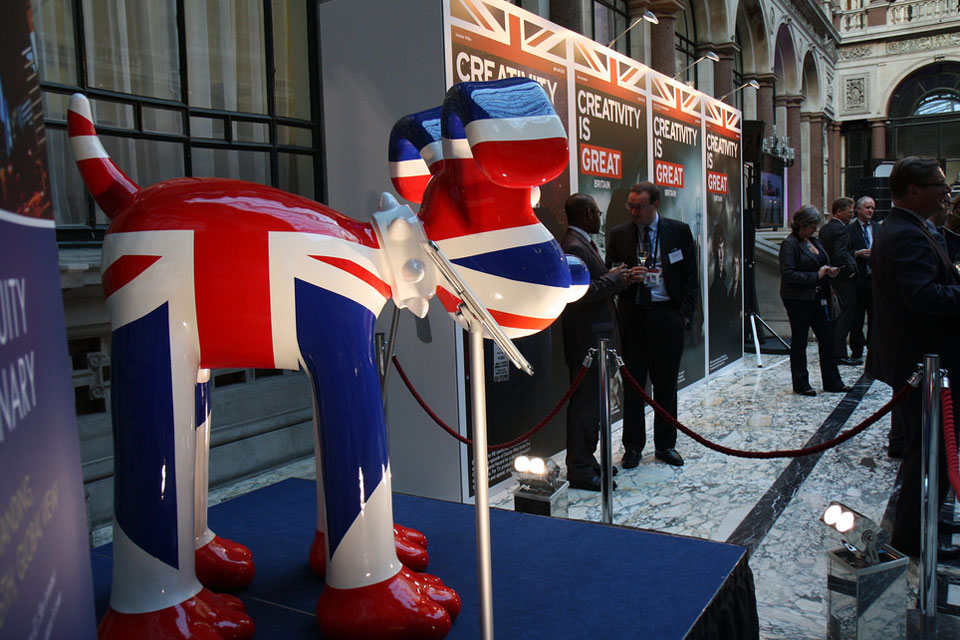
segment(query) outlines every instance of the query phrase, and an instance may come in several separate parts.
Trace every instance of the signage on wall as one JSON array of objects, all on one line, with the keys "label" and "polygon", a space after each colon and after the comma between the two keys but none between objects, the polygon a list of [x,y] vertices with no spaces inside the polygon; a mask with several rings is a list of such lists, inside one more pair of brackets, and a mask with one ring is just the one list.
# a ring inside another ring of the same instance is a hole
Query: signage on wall
[{"label": "signage on wall", "polygon": [[[603,254],[606,231],[630,218],[624,206],[630,186],[647,179],[661,187],[660,215],[688,223],[698,248],[701,297],[686,337],[678,386],[685,387],[742,357],[742,296],[739,281],[741,247],[741,178],[742,156],[741,115],[737,110],[579,34],[560,27],[503,0],[444,0],[445,44],[448,85],[470,80],[488,80],[521,75],[533,78],[542,85],[565,124],[570,139],[570,171],[543,188],[542,220],[559,238],[566,229],[562,206],[567,194],[577,191],[593,195],[604,214],[601,231],[595,238]],[[718,243],[722,240],[723,247],[715,252],[713,234],[716,229]]]},{"label": "signage on wall", "polygon": [[94,608],[78,438],[61,295],[56,241],[45,158],[45,142],[27,0],[5,0],[2,4],[6,18],[5,35],[0,46],[0,242],[0,638],[95,639]]}]

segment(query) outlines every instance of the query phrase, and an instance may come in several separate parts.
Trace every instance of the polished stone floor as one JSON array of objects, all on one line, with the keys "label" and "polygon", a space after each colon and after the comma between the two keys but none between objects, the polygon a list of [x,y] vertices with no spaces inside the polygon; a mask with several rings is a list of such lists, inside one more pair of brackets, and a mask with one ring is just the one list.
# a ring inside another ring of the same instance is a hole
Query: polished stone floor
[{"label": "polished stone floor", "polygon": [[[896,483],[899,461],[888,458],[885,449],[889,418],[885,418],[856,437],[823,453],[799,458],[751,459],[717,453],[680,433],[677,448],[685,459],[684,467],[671,467],[655,459],[652,450],[644,451],[639,468],[620,471],[613,499],[613,522],[622,525],[740,544],[751,549],[750,563],[755,580],[762,639],[800,639],[826,638],[827,599],[825,550],[840,546],[840,539],[817,520],[831,500],[837,500],[881,523]],[[812,398],[792,394],[787,356],[764,355],[762,368],[751,354],[713,378],[680,392],[679,421],[709,440],[733,450],[764,451],[796,449],[828,440],[858,424],[891,399],[889,387],[862,378],[862,367],[840,367],[845,382],[856,385],[850,393],[820,393]],[[290,477],[314,478],[314,464],[311,458],[211,493],[211,504]],[[960,568],[941,565],[938,586],[941,612],[960,615]],[[602,510],[599,493],[569,490],[569,517],[600,522]],[[509,481],[491,490],[492,506],[513,509],[513,487]],[[912,561],[909,573],[911,588],[903,607],[915,607],[919,567]],[[815,347],[809,353],[811,384],[820,392]],[[622,455],[617,424],[613,433],[615,465]],[[652,415],[648,415],[648,443],[652,443]],[[952,516],[953,503],[945,511]],[[99,533],[101,541],[110,533]],[[562,465],[562,453],[555,458]]]}]

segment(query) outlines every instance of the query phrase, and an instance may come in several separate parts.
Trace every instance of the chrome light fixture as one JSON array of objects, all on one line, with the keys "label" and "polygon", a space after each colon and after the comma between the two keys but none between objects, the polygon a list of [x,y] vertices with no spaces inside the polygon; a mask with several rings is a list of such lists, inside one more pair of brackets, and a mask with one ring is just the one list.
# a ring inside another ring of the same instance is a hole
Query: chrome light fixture
[{"label": "chrome light fixture", "polygon": [[[719,56],[714,51],[710,50],[704,55],[698,58],[693,62],[676,73],[673,78],[676,80],[680,78],[683,73],[703,60],[707,59],[715,62],[719,62]],[[756,87],[759,87],[758,83]],[[755,79],[753,82],[756,83]]]},{"label": "chrome light fixture", "polygon": [[640,23],[642,20],[654,24],[658,24],[659,21],[653,12],[648,10],[643,15],[641,18],[637,18],[632,24],[607,44],[608,47],[612,47],[614,43]]}]

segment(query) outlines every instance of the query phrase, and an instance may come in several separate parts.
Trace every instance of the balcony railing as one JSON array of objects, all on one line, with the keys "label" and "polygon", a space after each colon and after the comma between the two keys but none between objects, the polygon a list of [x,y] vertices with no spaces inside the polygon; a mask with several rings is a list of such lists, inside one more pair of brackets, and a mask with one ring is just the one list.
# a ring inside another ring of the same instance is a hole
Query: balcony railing
[{"label": "balcony railing", "polygon": [[[892,26],[903,27],[912,25],[921,26],[930,26],[949,19],[960,18],[960,3],[956,0],[913,0],[895,2],[885,8],[886,18],[884,28]],[[862,7],[841,12],[839,30],[841,34],[855,34],[866,31],[868,25],[868,8]]]}]

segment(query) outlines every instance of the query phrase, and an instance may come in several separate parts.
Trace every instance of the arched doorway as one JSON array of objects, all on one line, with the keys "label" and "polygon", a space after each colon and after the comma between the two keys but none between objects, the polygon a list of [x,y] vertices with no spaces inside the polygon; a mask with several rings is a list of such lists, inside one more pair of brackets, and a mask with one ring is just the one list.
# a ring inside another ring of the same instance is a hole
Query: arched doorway
[{"label": "arched doorway", "polygon": [[960,182],[960,62],[941,62],[917,69],[901,81],[892,94],[888,104],[889,125],[887,132],[887,156],[895,159],[911,155],[929,155],[945,161],[945,171],[949,182]]}]

